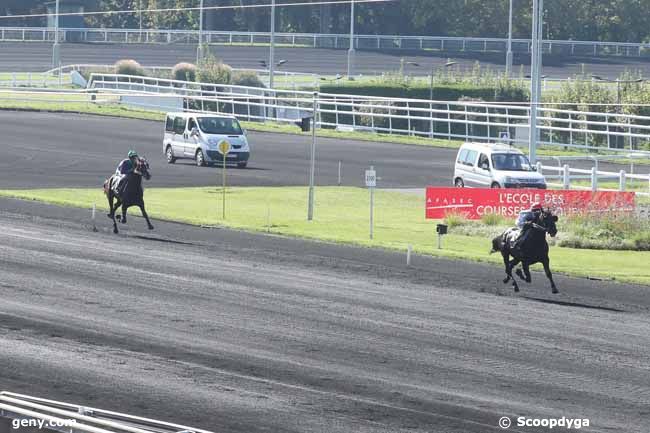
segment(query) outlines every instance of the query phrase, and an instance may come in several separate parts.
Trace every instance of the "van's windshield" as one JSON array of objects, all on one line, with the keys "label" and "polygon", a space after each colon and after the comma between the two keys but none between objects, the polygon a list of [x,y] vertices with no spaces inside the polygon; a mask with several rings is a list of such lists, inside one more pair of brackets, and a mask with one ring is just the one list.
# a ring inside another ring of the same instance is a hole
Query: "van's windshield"
[{"label": "van's windshield", "polygon": [[200,117],[197,119],[201,131],[207,134],[234,135],[242,135],[242,130],[240,125],[236,119],[216,117]]},{"label": "van's windshield", "polygon": [[510,171],[534,171],[528,159],[525,155],[514,153],[494,153],[491,157],[493,166],[495,170]]}]

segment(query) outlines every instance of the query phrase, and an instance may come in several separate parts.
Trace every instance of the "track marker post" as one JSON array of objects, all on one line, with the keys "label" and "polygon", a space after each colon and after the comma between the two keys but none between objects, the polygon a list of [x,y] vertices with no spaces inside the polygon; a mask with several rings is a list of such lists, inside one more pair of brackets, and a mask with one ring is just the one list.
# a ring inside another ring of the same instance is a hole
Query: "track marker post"
[{"label": "track marker post", "polygon": [[93,203],[92,212],[92,228],[93,232],[97,232],[98,231],[96,225],[96,203]]},{"label": "track marker post", "polygon": [[411,244],[408,244],[407,247],[406,266],[409,267],[410,267],[411,263],[411,259],[412,249],[413,248]]}]

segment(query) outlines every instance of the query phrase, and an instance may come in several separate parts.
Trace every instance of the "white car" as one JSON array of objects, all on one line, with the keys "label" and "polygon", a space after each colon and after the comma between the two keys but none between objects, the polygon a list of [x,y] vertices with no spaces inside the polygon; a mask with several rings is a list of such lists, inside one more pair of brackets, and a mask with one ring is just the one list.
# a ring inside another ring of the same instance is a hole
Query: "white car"
[{"label": "white car", "polygon": [[531,165],[527,157],[519,150],[508,145],[485,143],[464,143],[459,150],[456,158],[453,181],[455,187],[504,188],[529,188],[546,189],[546,182],[544,176],[536,171],[535,167]]},{"label": "white car", "polygon": [[174,163],[177,159],[184,158],[193,159],[198,166],[223,162],[223,155],[219,150],[219,143],[225,140],[230,143],[230,150],[226,156],[226,162],[234,164],[241,168],[246,168],[250,155],[250,147],[246,134],[235,117],[223,115],[216,115],[185,113],[168,113],[166,117],[163,144],[163,150],[168,163]]}]

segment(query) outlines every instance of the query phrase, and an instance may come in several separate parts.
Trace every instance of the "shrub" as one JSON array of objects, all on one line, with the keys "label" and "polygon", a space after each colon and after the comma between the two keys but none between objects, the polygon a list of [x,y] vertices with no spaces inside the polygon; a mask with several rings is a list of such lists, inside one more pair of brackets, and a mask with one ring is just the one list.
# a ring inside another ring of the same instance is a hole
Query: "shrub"
[{"label": "shrub", "polygon": [[237,71],[232,76],[232,84],[241,86],[254,87],[264,88],[265,86],[264,84],[256,73],[252,71]]},{"label": "shrub", "polygon": [[462,226],[468,224],[469,220],[463,214],[451,212],[448,212],[444,218],[444,222],[448,227],[450,229],[454,227]]},{"label": "shrub", "polygon": [[196,81],[197,73],[197,67],[193,64],[184,62],[180,62],[174,66],[171,73],[172,79],[182,81]]},{"label": "shrub", "polygon": [[137,61],[130,59],[122,59],[115,63],[115,73],[118,74],[140,76],[146,76],[145,70]]},{"label": "shrub", "polygon": [[229,65],[225,64],[211,55],[204,58],[200,63],[198,67],[198,78],[200,82],[216,84],[230,84],[232,81],[232,69]]},{"label": "shrub", "polygon": [[491,226],[495,226],[504,225],[506,222],[506,220],[502,215],[494,213],[487,213],[482,215],[481,220],[484,225]]}]

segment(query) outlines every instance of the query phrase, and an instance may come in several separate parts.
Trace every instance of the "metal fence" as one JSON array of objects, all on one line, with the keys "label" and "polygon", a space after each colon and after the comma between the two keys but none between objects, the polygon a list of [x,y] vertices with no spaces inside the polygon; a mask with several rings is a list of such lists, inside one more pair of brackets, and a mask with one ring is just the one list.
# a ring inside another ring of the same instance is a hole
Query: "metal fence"
[{"label": "metal fence", "polygon": [[[490,141],[497,140],[506,131],[512,144],[528,144],[530,109],[527,104],[514,104],[438,101],[390,98],[342,94],[316,93],[300,91],[188,82],[154,78],[112,74],[92,74],[89,87],[95,89],[107,89],[124,92],[143,92],[150,95],[159,94],[183,96],[185,109],[225,113],[256,121],[295,121],[313,113],[315,104],[318,125],[322,127],[460,140]],[[586,149],[605,149],[633,152],[645,149],[650,142],[650,116],[644,116],[619,113],[616,107],[596,107],[605,111],[579,111],[541,106],[538,110],[538,126],[541,132],[539,144]]]},{"label": "metal fence", "polygon": [[[32,420],[40,420],[45,424],[44,431],[78,432],[93,433],[174,433],[181,432],[206,433],[210,432],[181,425],[114,412],[19,394],[3,391],[0,395],[0,418],[6,418],[14,421],[18,421],[17,425],[25,427],[25,431],[38,431],[38,426],[28,424]],[[13,429],[17,430],[21,427]]]},{"label": "metal fence", "polygon": [[[501,38],[444,37],[426,36],[367,35],[354,35],[354,44],[357,50],[397,50],[457,52],[507,52],[507,39]],[[66,42],[101,43],[160,43],[165,44],[180,43],[193,44],[198,43],[198,30],[109,29],[59,28],[59,40]],[[593,41],[546,40],[543,44],[543,52],[574,56],[622,56],[629,57],[650,56],[650,43],[605,42]],[[345,49],[349,48],[351,36],[344,34],[275,33],[275,44],[293,47],[303,47]],[[270,32],[242,32],[204,31],[205,43],[214,44],[245,45],[268,45],[270,41]],[[0,41],[55,41],[53,28],[23,27],[2,27],[0,31]],[[513,51],[517,53],[531,53],[531,41],[527,39],[513,39]]]}]

